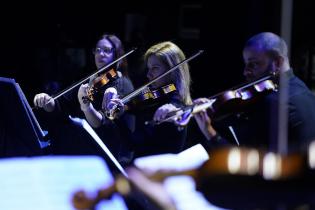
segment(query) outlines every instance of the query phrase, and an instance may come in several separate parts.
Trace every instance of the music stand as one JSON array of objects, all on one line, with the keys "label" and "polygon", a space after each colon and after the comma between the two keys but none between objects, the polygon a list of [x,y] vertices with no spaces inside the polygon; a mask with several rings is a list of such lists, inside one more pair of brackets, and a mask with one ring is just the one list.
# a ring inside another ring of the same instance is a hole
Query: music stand
[{"label": "music stand", "polygon": [[40,141],[43,137],[43,132],[39,126],[36,119],[33,114],[27,101],[21,89],[14,79],[0,77],[0,95],[1,99],[0,108],[0,114],[1,118],[0,125],[0,157],[28,156],[32,156],[43,155],[43,152],[41,148]]},{"label": "music stand", "polygon": [[78,118],[69,116],[69,117],[73,123],[79,126],[85,130],[90,136],[94,141],[95,145],[97,145],[99,150],[102,151],[103,155],[102,156],[108,161],[109,167],[114,167],[115,170],[122,174],[126,177],[128,177],[128,176],[124,169],[108,148],[100,138],[97,134],[88,123],[85,119]]}]

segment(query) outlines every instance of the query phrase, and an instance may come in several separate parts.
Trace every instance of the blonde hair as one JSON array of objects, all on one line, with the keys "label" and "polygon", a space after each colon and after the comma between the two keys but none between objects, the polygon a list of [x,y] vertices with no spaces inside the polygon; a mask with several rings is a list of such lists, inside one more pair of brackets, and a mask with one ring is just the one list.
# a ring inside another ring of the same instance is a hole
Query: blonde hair
[{"label": "blonde hair", "polygon": [[[152,46],[147,50],[144,56],[145,61],[147,64],[148,58],[152,55],[154,55],[163,62],[170,68],[176,65],[182,61],[186,59],[186,58],[182,50],[176,45],[172,42],[166,41],[167,42],[162,42]],[[192,101],[190,93],[191,78],[190,76],[189,67],[187,63],[186,63],[179,66],[178,69],[169,74],[170,79],[174,82],[179,94],[180,100],[186,105],[192,104]]]}]

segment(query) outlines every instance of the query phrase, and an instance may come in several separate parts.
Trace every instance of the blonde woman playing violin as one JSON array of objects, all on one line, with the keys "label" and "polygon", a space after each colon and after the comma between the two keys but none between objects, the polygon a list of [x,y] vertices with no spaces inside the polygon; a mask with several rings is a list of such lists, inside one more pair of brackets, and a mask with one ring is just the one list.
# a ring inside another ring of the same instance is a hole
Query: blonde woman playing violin
[{"label": "blonde woman playing violin", "polygon": [[[126,105],[122,99],[122,98],[117,95],[117,91],[113,88],[107,89],[104,95],[103,108],[106,112],[110,112],[110,110],[118,107],[120,113],[116,115],[116,120],[120,118],[122,113],[129,112],[134,112],[136,116],[136,126],[134,132],[124,132],[126,138],[133,146],[135,157],[154,154],[167,153],[175,153],[182,150],[186,139],[186,128],[182,130],[178,130],[177,126],[171,123],[154,126],[145,124],[145,122],[153,118],[161,115],[171,109],[191,104],[190,89],[190,76],[188,64],[186,63],[178,67],[178,69],[153,83],[148,87],[152,90],[155,90],[173,83],[177,90],[164,97],[161,103],[156,106],[148,106],[142,105],[130,110],[125,109]],[[178,46],[171,42],[161,42],[149,48],[144,55],[144,60],[148,69],[147,76],[148,80],[151,81],[185,59],[185,55]],[[106,116],[103,115],[99,115],[98,121],[102,122]]]}]

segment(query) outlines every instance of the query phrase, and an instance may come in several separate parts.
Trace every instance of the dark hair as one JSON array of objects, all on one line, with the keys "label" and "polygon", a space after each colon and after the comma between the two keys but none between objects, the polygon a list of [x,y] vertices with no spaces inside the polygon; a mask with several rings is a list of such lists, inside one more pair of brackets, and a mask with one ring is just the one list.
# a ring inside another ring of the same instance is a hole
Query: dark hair
[{"label": "dark hair", "polygon": [[262,32],[250,38],[246,43],[244,48],[255,46],[265,51],[272,57],[278,56],[282,56],[286,59],[288,59],[288,51],[287,46],[284,40],[279,36],[273,33],[269,32]]},{"label": "dark hair", "polygon": [[[124,48],[121,41],[116,35],[110,34],[103,34],[100,38],[99,40],[106,39],[113,45],[114,49],[114,59],[116,59],[120,57],[125,54]],[[125,58],[121,60],[116,64],[116,70],[120,71],[124,76],[128,76],[128,70],[127,72],[128,66],[127,59]]]}]

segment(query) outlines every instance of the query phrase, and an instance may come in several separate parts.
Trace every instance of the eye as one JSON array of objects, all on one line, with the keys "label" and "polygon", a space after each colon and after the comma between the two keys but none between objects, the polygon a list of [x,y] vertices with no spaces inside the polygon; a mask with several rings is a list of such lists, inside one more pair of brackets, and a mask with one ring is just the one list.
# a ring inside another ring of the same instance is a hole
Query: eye
[{"label": "eye", "polygon": [[113,48],[108,47],[104,47],[103,50],[104,52],[108,54],[112,52],[113,52]]},{"label": "eye", "polygon": [[252,62],[247,63],[247,67],[250,68],[257,68],[259,66],[259,62],[255,61],[250,61]]},{"label": "eye", "polygon": [[100,54],[101,52],[101,48],[95,48],[93,51],[94,54]]},{"label": "eye", "polygon": [[93,52],[95,53],[93,54],[99,54],[104,53],[109,54],[113,52],[114,48],[107,47],[103,47],[103,48],[98,47],[96,48],[95,48]]},{"label": "eye", "polygon": [[154,66],[151,68],[152,69],[150,70],[155,72],[159,70],[159,67],[158,66]]}]

